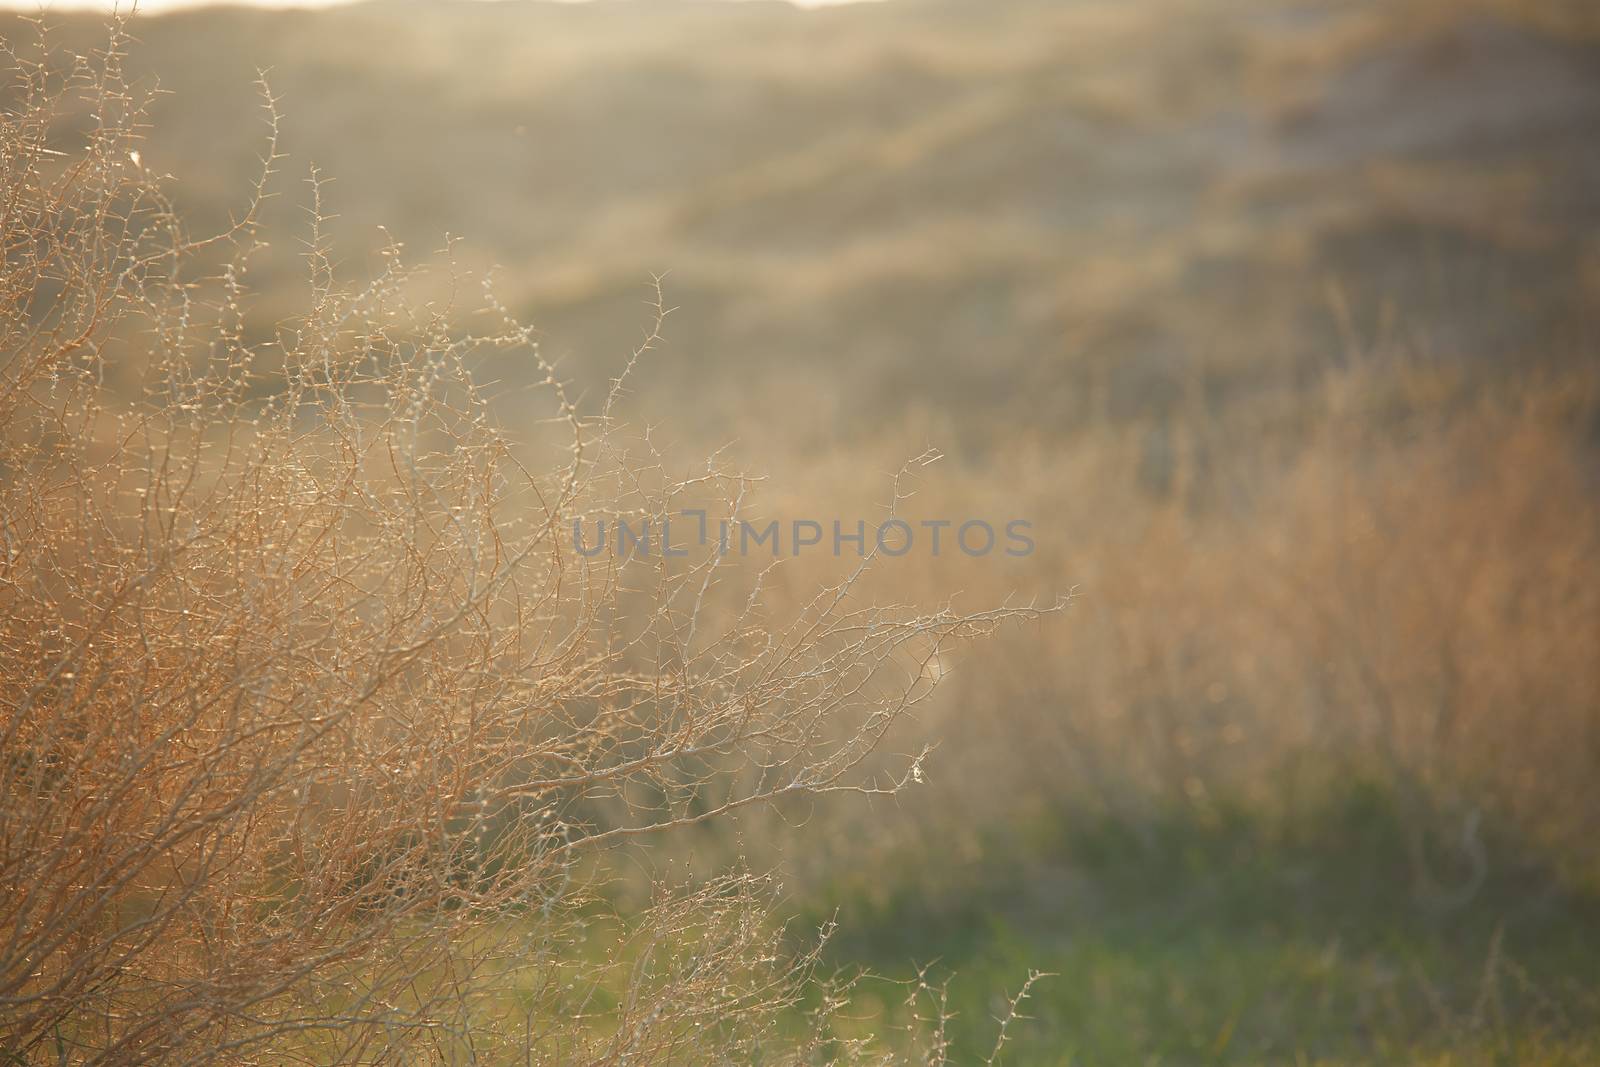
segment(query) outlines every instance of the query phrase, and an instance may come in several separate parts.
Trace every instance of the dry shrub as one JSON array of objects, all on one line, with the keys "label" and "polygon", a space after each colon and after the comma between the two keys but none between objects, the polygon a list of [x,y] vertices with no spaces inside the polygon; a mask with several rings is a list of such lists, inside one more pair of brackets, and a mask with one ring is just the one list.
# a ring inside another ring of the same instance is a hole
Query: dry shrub
[{"label": "dry shrub", "polygon": [[[1344,766],[1376,770],[1394,783],[1413,835],[1412,879],[1422,899],[1441,903],[1469,896],[1492,863],[1477,829],[1486,817],[1521,833],[1585,878],[1600,870],[1589,827],[1600,817],[1600,793],[1594,789],[1600,672],[1593,651],[1600,639],[1600,511],[1595,507],[1590,440],[1597,397],[1593,376],[1583,369],[1500,382],[1487,392],[1461,388],[1456,372],[1402,368],[1385,375],[1363,370],[1330,383],[1330,409],[1250,546],[1253,642],[1270,648],[1244,698],[1268,708],[1299,689],[1298,743],[1333,753]],[[1470,869],[1455,890],[1441,883],[1423,849],[1424,836],[1440,836]]]},{"label": "dry shrub", "polygon": [[[922,720],[924,732],[944,741],[933,764],[935,794],[917,809],[930,840],[947,841],[954,825],[1003,827],[1020,812],[1047,810],[1064,822],[1104,813],[1136,829],[1182,808],[1203,817],[1242,804],[1263,820],[1290,818],[1351,786],[1382,785],[1412,838],[1411,883],[1423,905],[1464,905],[1488,877],[1522,861],[1494,848],[1492,829],[1581,880],[1600,872],[1592,829],[1600,815],[1595,773],[1600,717],[1600,509],[1595,505],[1593,429],[1600,400],[1591,366],[1536,370],[1452,366],[1391,351],[1331,370],[1302,394],[1219,418],[1199,404],[1171,422],[1161,452],[1174,474],[1157,490],[1140,480],[1153,452],[1148,432],[1105,425],[1036,462],[1019,446],[1006,475],[1041,531],[1029,581],[1074,581],[1078,592],[1070,638],[1042,627],[1017,631],[986,651],[981,673],[955,672]],[[997,478],[978,468],[966,493],[978,499]],[[972,783],[996,781],[1006,790],[973,789]]]},{"label": "dry shrub", "polygon": [[[321,233],[321,185],[312,179],[308,312],[270,338],[248,336],[243,311],[258,211],[280,161],[269,149],[260,185],[227,232],[192,238],[137,153],[148,99],[122,79],[123,27],[93,57],[13,46],[1,143],[0,298],[0,1050],[17,1062],[473,1061],[698,1062],[867,1055],[864,1046],[776,1038],[778,1014],[806,985],[814,959],[785,956],[768,921],[769,889],[745,872],[680,886],[625,923],[604,922],[583,861],[598,848],[794,796],[896,789],[905,776],[864,777],[863,761],[930,684],[918,669],[929,650],[1040,612],[1014,607],[974,614],[872,607],[851,595],[859,575],[845,575],[781,619],[763,607],[761,579],[708,552],[684,561],[575,553],[572,522],[615,513],[658,521],[690,501],[737,514],[752,483],[715,467],[683,479],[599,412],[583,416],[521,323],[454,274],[428,280],[390,248],[367,284],[341,284]],[[537,362],[551,435],[518,447],[498,427],[473,369],[494,356]]]}]

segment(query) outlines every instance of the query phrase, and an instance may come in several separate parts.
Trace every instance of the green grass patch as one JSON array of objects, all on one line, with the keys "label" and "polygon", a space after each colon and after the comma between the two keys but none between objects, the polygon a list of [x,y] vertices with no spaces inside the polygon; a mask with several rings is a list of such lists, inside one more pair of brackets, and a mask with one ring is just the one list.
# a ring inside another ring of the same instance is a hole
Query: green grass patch
[{"label": "green grass patch", "polygon": [[[974,860],[898,853],[840,879],[806,905],[803,926],[838,909],[841,931],[830,948],[835,963],[905,980],[922,964],[948,976],[955,1052],[968,1060],[988,1053],[1005,1000],[1032,967],[1055,973],[1036,988],[1003,1062],[1036,1064],[1209,1063],[1594,1063],[1600,1044],[1600,900],[1569,885],[1513,837],[1488,826],[1480,834],[1487,867],[1477,878],[1441,831],[1413,835],[1393,793],[1376,786],[1343,789],[1295,816],[1257,814],[1243,804],[1218,804],[1161,812],[1138,822],[1038,813],[986,835]],[[860,986],[861,1009],[881,1025],[894,1020],[905,990],[875,981]],[[1419,839],[1432,877],[1470,879],[1471,893],[1425,892],[1413,868]]]}]

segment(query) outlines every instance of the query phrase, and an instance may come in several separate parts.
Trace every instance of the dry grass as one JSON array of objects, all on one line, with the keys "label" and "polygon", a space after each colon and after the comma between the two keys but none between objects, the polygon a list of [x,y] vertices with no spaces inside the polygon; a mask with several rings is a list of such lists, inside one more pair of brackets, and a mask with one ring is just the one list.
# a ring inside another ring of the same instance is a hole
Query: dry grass
[{"label": "dry grass", "polygon": [[[897,790],[909,772],[863,773],[885,734],[931,687],[919,667],[930,651],[1042,613],[1030,606],[971,613],[871,607],[853,596],[858,573],[816,591],[787,617],[765,608],[760,577],[712,554],[684,561],[580,557],[567,538],[573,521],[613,513],[658,520],[691,499],[732,515],[745,506],[751,480],[717,469],[675,478],[646,442],[629,442],[609,417],[623,379],[592,417],[578,409],[522,324],[448,266],[429,283],[390,247],[370,282],[350,289],[337,280],[313,172],[304,255],[311,293],[306,313],[263,340],[243,328],[260,209],[282,160],[269,147],[259,183],[229,228],[208,238],[191,237],[139,153],[149,102],[122,79],[124,30],[96,54],[9,53],[14,108],[0,127],[5,268],[0,281],[0,650],[0,1049],[15,1062],[695,1062],[820,1057],[824,1020],[809,1044],[775,1045],[776,1016],[806,982],[813,957],[786,958],[765,920],[770,892],[741,872],[667,891],[614,938],[606,935],[584,861],[598,849],[793,797]],[[519,448],[497,428],[472,367],[495,351],[534,363],[551,434]],[[268,98],[264,141],[275,145],[276,115]]]},{"label": "dry grass", "polygon": [[[1047,5],[854,5],[803,18],[776,5],[660,5],[617,20],[601,5],[448,7],[400,21],[363,5],[317,15],[209,11],[146,21],[128,81],[156,72],[179,92],[149,102],[123,84],[121,47],[76,61],[8,20],[0,392],[0,1047],[20,1061],[685,1061],[983,1058],[1029,967],[1062,972],[1030,991],[1031,1026],[1008,1030],[1013,1061],[1338,1062],[1584,1058],[1595,1030],[1594,913],[1600,561],[1588,145],[1590,17],[1580,2]],[[1025,560],[904,557],[843,574],[825,554],[762,571],[704,554],[672,562],[574,554],[572,520],[661,521],[688,506],[727,516],[872,516],[887,492],[909,517],[1031,518],[1040,549]],[[333,163],[334,186],[246,161],[274,132],[248,123],[246,68],[264,62],[290,97],[284,143]],[[1079,595],[1072,626],[1012,628],[969,657],[952,645],[1034,612],[871,608],[872,604],[1003,604],[1014,589]],[[648,270],[672,267],[674,375],[627,355]],[[939,957],[960,970],[948,992],[926,971],[905,991],[818,981],[821,960],[897,968]],[[338,261],[383,222],[414,244],[460,228],[472,238],[418,269],[391,243],[362,274]],[[734,438],[774,485],[717,462],[683,469],[659,440],[677,434],[712,449]],[[774,917],[797,907],[820,923],[841,903],[853,918],[823,958],[811,929],[776,935]],[[951,452],[940,466],[882,474],[933,442]],[[462,265],[488,253],[511,267],[489,288]],[[914,806],[894,800],[913,765],[929,780]],[[749,871],[782,864],[788,895]],[[92,19],[60,20],[80,45]]]},{"label": "dry grass", "polygon": [[[1594,774],[1600,683],[1592,651],[1600,637],[1600,516],[1594,504],[1592,430],[1600,400],[1592,370],[1522,374],[1446,366],[1394,351],[1330,371],[1301,397],[1218,416],[1199,400],[1162,424],[1102,425],[1084,434],[1068,452],[1018,443],[1000,469],[982,461],[942,472],[931,513],[1018,509],[1045,531],[1023,575],[975,569],[959,578],[979,597],[1009,581],[1079,591],[1073,627],[1018,631],[950,675],[919,727],[944,742],[930,763],[934,795],[881,830],[887,842],[913,831],[928,849],[960,849],[961,837],[1043,809],[1068,822],[1107,814],[1132,826],[1175,806],[1203,814],[1234,803],[1285,816],[1351,781],[1379,781],[1395,789],[1419,848],[1413,869],[1394,873],[1428,903],[1462,902],[1505,857],[1476,856],[1475,834],[1494,823],[1554,857],[1571,877],[1592,885],[1600,864],[1589,829],[1600,815]],[[852,849],[877,837],[865,826],[795,863],[820,872],[850,868]],[[889,596],[955,577],[922,570],[896,571]]]}]

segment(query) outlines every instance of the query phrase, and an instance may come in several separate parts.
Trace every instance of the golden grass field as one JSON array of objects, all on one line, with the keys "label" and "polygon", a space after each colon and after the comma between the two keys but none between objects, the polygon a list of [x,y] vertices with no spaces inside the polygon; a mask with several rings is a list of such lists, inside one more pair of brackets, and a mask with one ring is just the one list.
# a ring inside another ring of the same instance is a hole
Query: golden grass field
[{"label": "golden grass field", "polygon": [[[1589,1064],[1600,1052],[1600,22],[1578,0],[901,0],[804,10],[773,1],[393,2],[305,11],[220,7],[155,15],[1,15],[0,361],[0,1061],[39,1063],[424,1063]],[[581,552],[570,524],[677,522],[687,507],[721,519],[818,523],[818,551],[638,558]],[[828,552],[829,526],[1026,519],[1032,552]]]}]

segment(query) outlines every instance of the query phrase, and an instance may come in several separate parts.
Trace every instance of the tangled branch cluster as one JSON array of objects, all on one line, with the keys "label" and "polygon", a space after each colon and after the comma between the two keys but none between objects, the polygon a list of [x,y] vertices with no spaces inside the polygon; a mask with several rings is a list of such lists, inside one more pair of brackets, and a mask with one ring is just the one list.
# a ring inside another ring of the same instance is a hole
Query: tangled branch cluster
[{"label": "tangled branch cluster", "polygon": [[[139,152],[149,100],[124,78],[121,26],[104,51],[84,58],[12,46],[0,146],[0,1053],[17,1062],[692,1062],[866,1055],[865,1046],[825,1040],[826,1024],[778,1049],[777,1014],[808,982],[817,957],[789,958],[768,919],[769,887],[746,873],[679,887],[615,930],[596,919],[582,864],[594,849],[801,794],[899,788],[903,777],[872,778],[865,760],[929,684],[918,665],[939,646],[1041,614],[1031,607],[967,614],[864,607],[852,573],[780,620],[765,604],[762,578],[722,559],[581,559],[561,537],[574,519],[603,510],[665,515],[688,498],[737,512],[752,485],[718,469],[677,481],[622,440],[611,407],[585,418],[530,337],[488,290],[473,313],[408,297],[420,276],[390,247],[371,282],[351,289],[336,279],[313,179],[308,311],[269,339],[248,326],[246,281],[278,155],[268,151],[260,183],[235,225],[204,240],[191,237]],[[528,364],[563,445],[542,465],[498,427],[472,369],[495,353]]]}]

